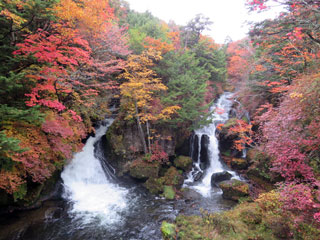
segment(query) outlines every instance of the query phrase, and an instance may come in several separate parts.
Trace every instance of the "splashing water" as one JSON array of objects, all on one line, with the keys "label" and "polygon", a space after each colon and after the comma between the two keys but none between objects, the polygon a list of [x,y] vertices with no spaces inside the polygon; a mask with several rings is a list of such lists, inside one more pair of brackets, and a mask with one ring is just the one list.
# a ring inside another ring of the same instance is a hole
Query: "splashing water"
[{"label": "splashing water", "polygon": [[111,224],[122,221],[120,213],[127,207],[127,203],[125,199],[128,190],[122,188],[108,180],[99,160],[94,156],[94,145],[105,133],[108,128],[112,123],[113,119],[107,119],[96,131],[96,136],[88,139],[82,151],[74,155],[74,157],[70,163],[65,168],[61,175],[64,184],[64,192],[63,197],[70,201],[73,205],[70,210],[70,214],[74,214],[76,218],[80,218],[85,223],[89,223],[94,220],[98,219],[101,224]]}]

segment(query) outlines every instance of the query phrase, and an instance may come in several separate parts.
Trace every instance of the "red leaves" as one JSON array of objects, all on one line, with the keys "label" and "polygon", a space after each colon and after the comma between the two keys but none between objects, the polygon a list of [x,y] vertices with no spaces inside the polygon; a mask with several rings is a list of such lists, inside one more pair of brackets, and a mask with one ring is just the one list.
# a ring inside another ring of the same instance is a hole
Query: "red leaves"
[{"label": "red leaves", "polygon": [[159,144],[157,140],[155,143],[151,145],[151,153],[150,162],[154,162],[157,161],[162,163],[167,163],[169,159],[168,155],[162,148]]},{"label": "red leaves", "polygon": [[49,133],[56,136],[61,136],[62,138],[66,138],[72,136],[73,134],[72,130],[68,127],[68,122],[64,119],[62,117],[58,117],[54,120],[47,120],[42,126],[42,130],[47,133]]},{"label": "red leaves", "polygon": [[262,10],[267,8],[266,4],[265,6],[266,1],[267,0],[247,0],[248,3],[251,7],[252,5],[252,10],[259,10],[257,9]]},{"label": "red leaves", "polygon": [[[313,104],[318,101],[320,87],[317,80],[319,74],[315,74],[301,79],[293,85],[278,108],[273,108],[268,105],[266,106],[268,110],[259,117],[257,119],[261,126],[264,139],[263,141],[266,147],[266,151],[274,158],[272,170],[279,173],[288,181],[315,182],[315,176],[312,168],[309,164],[310,158],[310,153],[319,151],[320,141],[319,135],[320,109]],[[313,86],[311,90],[309,86]]]}]

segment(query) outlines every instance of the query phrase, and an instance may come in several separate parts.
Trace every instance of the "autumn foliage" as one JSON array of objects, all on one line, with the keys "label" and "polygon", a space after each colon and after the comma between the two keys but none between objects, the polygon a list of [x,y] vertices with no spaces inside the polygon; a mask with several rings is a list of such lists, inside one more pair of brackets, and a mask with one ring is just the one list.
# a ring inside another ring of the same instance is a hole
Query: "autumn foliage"
[{"label": "autumn foliage", "polygon": [[[61,169],[65,160],[72,158],[72,153],[81,149],[82,145],[81,141],[91,129],[90,117],[93,113],[88,107],[94,110],[98,103],[99,96],[117,87],[116,82],[112,74],[118,73],[123,67],[125,62],[123,58],[130,53],[127,43],[126,28],[118,24],[118,20],[107,0],[78,1],[66,0],[58,1],[5,1],[1,6],[2,10],[0,14],[1,24],[11,30],[1,29],[2,44],[6,45],[3,55],[7,54],[5,68],[1,68],[1,82],[6,86],[7,96],[15,95],[21,102],[14,101],[8,102],[9,99],[1,98],[1,104],[5,104],[1,111],[10,114],[8,119],[1,119],[1,142],[5,148],[0,150],[1,161],[0,168],[0,188],[22,199],[27,192],[26,187],[27,181],[42,183],[48,179],[57,169]],[[14,111],[22,114],[13,114]]]},{"label": "autumn foliage", "polygon": [[[243,76],[236,95],[253,117],[254,137],[258,145],[254,147],[267,154],[270,158],[271,171],[281,176],[283,180],[278,183],[283,214],[291,218],[296,229],[293,235],[303,237],[306,233],[304,227],[308,225],[319,228],[319,219],[320,205],[319,190],[320,170],[319,166],[320,124],[319,52],[319,33],[315,27],[320,18],[318,1],[288,1],[284,0],[266,1],[248,1],[248,6],[251,10],[266,11],[272,6],[271,2],[282,5],[287,11],[282,13],[275,19],[268,19],[253,25],[250,35],[251,53],[250,66],[247,70],[247,76],[241,75],[240,69],[236,70],[239,65],[232,63],[240,63],[243,67],[248,59],[246,54],[239,54],[230,43],[229,52],[228,72],[232,78]],[[232,130],[247,135],[246,127],[240,124]],[[239,139],[234,143],[239,146]],[[245,142],[246,137],[241,141]],[[239,43],[235,46],[239,47]]]}]

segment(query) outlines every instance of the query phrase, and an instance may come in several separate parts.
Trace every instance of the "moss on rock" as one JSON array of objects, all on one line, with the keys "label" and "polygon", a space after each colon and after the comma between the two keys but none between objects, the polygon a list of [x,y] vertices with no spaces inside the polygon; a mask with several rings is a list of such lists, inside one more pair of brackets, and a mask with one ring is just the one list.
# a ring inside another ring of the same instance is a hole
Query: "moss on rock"
[{"label": "moss on rock", "polygon": [[158,178],[150,177],[146,182],[144,185],[149,191],[150,192],[153,194],[158,194],[162,193],[164,189],[163,188],[163,178]]},{"label": "moss on rock", "polygon": [[174,188],[171,186],[165,185],[163,189],[164,194],[163,192],[163,194],[166,199],[173,200],[175,197],[175,193],[176,195]]},{"label": "moss on rock", "polygon": [[223,198],[230,200],[237,201],[239,201],[240,198],[248,197],[249,195],[249,186],[247,183],[234,179],[231,180],[222,182],[219,185],[223,192]]},{"label": "moss on rock", "polygon": [[176,239],[176,225],[171,223],[169,223],[165,221],[163,221],[161,227],[162,237],[163,235],[164,240],[172,240]]},{"label": "moss on rock", "polygon": [[158,177],[159,170],[160,168],[160,164],[158,163],[151,163],[141,160],[136,160],[132,162],[129,168],[129,172],[132,177],[137,179],[146,180],[151,177],[156,178]]},{"label": "moss on rock", "polygon": [[180,187],[182,186],[184,178],[183,179],[182,172],[176,169],[175,167],[171,166],[166,172],[165,174],[162,178],[165,185],[171,185],[179,188]]},{"label": "moss on rock", "polygon": [[190,170],[192,167],[192,159],[190,157],[186,156],[178,156],[174,161],[174,165],[178,168],[183,170],[186,171]]}]

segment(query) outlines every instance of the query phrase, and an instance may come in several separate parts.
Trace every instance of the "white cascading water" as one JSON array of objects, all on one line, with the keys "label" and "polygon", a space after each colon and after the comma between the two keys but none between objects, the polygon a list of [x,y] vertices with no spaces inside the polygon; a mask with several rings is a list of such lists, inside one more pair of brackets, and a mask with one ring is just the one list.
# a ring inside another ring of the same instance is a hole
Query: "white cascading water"
[{"label": "white cascading water", "polygon": [[102,125],[97,129],[95,137],[90,137],[87,141],[82,151],[75,154],[71,162],[66,166],[61,175],[64,185],[64,197],[73,203],[71,212],[74,213],[85,222],[89,222],[94,219],[99,219],[102,224],[112,224],[121,220],[120,214],[127,206],[125,198],[127,190],[116,185],[110,182],[107,178],[99,160],[94,155],[94,145],[105,133],[107,129],[111,124],[113,120],[111,119],[106,119]]},{"label": "white cascading water", "polygon": [[[185,184],[192,183],[194,182],[194,178],[193,171],[202,171],[200,167],[200,156],[201,146],[200,142],[203,135],[207,135],[209,138],[208,153],[209,151],[209,160],[210,166],[204,171],[204,175],[201,181],[197,184],[190,186],[193,188],[204,196],[210,196],[211,190],[211,178],[212,174],[217,172],[221,172],[225,170],[222,165],[219,159],[219,143],[215,133],[217,125],[221,123],[225,123],[229,117],[229,112],[233,103],[233,101],[229,99],[232,95],[232,93],[227,92],[222,94],[215,105],[210,108],[210,111],[213,111],[212,119],[212,123],[202,128],[195,131],[195,133],[198,137],[199,141],[199,146],[198,161],[194,163],[194,169],[189,173],[188,177],[185,181]],[[233,171],[229,171],[230,173],[234,175]]]}]

